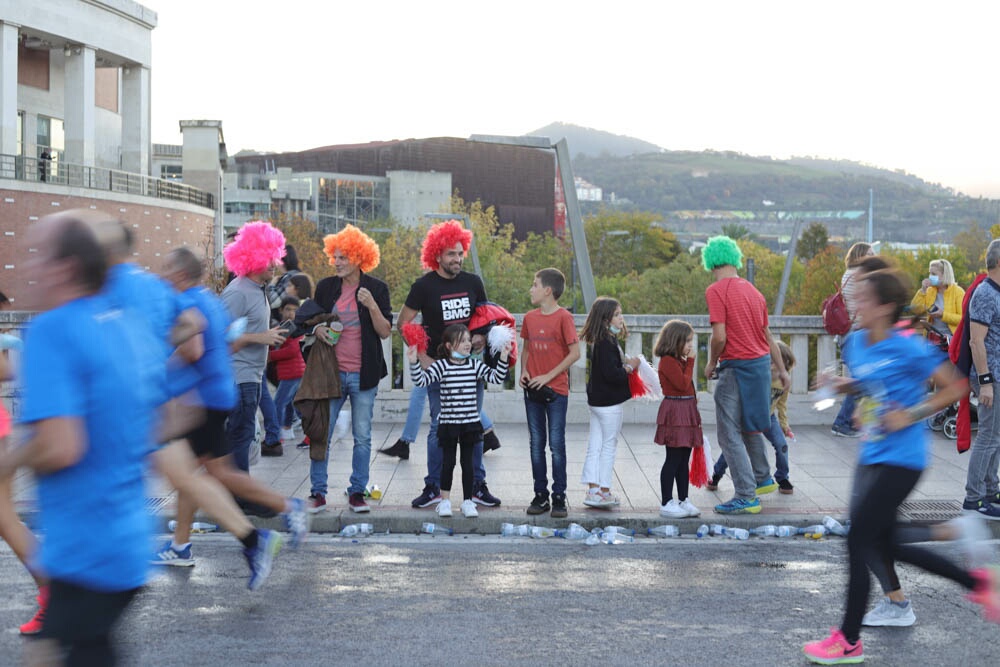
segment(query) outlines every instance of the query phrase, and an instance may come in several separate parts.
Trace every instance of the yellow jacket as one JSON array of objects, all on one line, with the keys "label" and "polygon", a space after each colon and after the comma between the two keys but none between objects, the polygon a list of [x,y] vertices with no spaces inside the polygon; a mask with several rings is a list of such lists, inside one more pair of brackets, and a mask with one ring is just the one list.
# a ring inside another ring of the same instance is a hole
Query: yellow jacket
[{"label": "yellow jacket", "polygon": [[[945,290],[943,295],[944,311],[941,318],[948,327],[953,334],[962,317],[962,306],[965,290],[957,284],[951,284]],[[914,315],[924,315],[935,303],[939,288],[931,286],[923,293],[918,290],[911,303],[911,309]]]}]

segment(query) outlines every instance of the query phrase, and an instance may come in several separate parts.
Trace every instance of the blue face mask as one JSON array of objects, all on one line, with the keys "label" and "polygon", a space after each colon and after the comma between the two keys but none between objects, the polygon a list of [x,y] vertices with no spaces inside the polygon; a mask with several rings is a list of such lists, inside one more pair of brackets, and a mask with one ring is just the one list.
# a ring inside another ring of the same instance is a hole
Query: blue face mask
[{"label": "blue face mask", "polygon": [[929,276],[929,280],[931,285],[936,287],[939,286],[940,282],[940,277],[937,275],[933,275],[933,274]]},{"label": "blue face mask", "polygon": [[466,353],[462,353],[453,349],[451,352],[451,358],[457,360],[464,360],[470,357],[470,355]]},{"label": "blue face mask", "polygon": [[613,335],[617,335],[621,333],[621,329],[618,327],[610,324],[609,329]]}]

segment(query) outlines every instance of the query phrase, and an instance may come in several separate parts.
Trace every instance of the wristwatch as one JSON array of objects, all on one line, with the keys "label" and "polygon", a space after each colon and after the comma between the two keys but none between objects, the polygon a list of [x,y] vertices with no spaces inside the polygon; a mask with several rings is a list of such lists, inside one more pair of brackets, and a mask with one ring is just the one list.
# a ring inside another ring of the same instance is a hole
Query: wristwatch
[{"label": "wristwatch", "polygon": [[984,374],[978,375],[978,383],[981,385],[992,384],[994,381],[994,376],[990,373],[986,373]]}]

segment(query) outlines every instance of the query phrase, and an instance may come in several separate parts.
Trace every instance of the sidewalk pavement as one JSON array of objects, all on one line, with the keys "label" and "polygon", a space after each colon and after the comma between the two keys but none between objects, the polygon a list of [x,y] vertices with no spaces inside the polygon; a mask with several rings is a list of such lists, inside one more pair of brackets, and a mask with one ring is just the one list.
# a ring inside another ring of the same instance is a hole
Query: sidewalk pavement
[{"label": "sidewalk pavement", "polygon": [[[673,520],[659,517],[659,474],[664,458],[664,449],[652,442],[653,426],[624,424],[616,455],[614,491],[622,504],[614,510],[594,510],[583,505],[585,487],[579,482],[587,447],[588,425],[567,424],[568,519],[552,519],[548,514],[529,516],[524,511],[534,495],[526,423],[502,423],[494,427],[503,447],[485,454],[489,490],[503,501],[498,508],[479,507],[479,518],[465,520],[455,505],[455,517],[441,519],[432,508],[412,509],[410,501],[421,493],[426,469],[426,423],[405,462],[377,451],[395,442],[402,432],[402,423],[384,423],[373,426],[370,481],[383,491],[381,500],[369,500],[370,514],[351,513],[345,493],[351,470],[351,436],[334,442],[330,451],[328,509],[313,516],[312,531],[321,533],[336,532],[350,523],[369,522],[380,532],[419,533],[422,522],[433,522],[453,528],[456,533],[498,534],[503,522],[562,527],[573,521],[585,526],[623,525],[644,533],[646,527],[667,523],[679,525],[683,534],[692,533],[701,522],[748,528],[766,524],[804,526],[819,523],[825,515],[845,519],[859,440],[834,436],[828,427],[810,426],[794,427],[797,440],[789,443],[790,477],[795,492],[789,496],[775,492],[761,497],[761,514],[728,516],[713,513],[713,506],[732,498],[733,486],[727,474],[716,492],[691,487],[690,501],[703,512],[698,519]],[[963,499],[968,455],[957,454],[954,442],[937,433],[930,433],[933,461],[903,509],[902,518],[918,522],[935,522],[958,516]],[[284,495],[305,498],[310,494],[308,450],[285,446],[283,456],[262,458],[252,467],[251,474]],[[174,495],[161,479],[152,478],[149,504],[164,525],[174,512]],[[31,477],[23,472],[15,483],[15,499],[28,521],[34,505]],[[718,454],[714,425],[705,425],[715,458]],[[261,525],[281,528],[279,520],[252,519]],[[456,469],[454,495],[461,499],[460,473]],[[991,525],[996,536],[1000,537],[1000,526]],[[768,445],[769,460],[773,463],[773,451]]]}]

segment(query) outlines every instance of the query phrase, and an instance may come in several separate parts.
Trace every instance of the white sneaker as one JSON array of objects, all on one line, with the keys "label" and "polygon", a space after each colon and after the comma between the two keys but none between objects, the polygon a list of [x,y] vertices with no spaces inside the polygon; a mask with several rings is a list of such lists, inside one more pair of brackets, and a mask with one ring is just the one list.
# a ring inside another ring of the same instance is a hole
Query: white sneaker
[{"label": "white sneaker", "polygon": [[469,518],[474,518],[479,516],[479,515],[474,502],[470,499],[467,499],[462,502],[461,506],[461,510],[464,517]]},{"label": "white sneaker", "polygon": [[450,499],[442,499],[438,504],[436,510],[438,515],[442,517],[452,517],[452,508],[451,504]]},{"label": "white sneaker", "polygon": [[585,499],[583,502],[584,505],[592,507],[601,507],[602,499],[598,489],[595,488],[587,492]]},{"label": "white sneaker", "polygon": [[686,512],[685,516],[690,517],[696,517],[700,516],[700,510],[689,501],[689,499],[686,499],[680,502],[680,508]]},{"label": "white sneaker", "polygon": [[280,431],[280,439],[282,442],[289,443],[293,442],[295,439],[294,430],[290,428],[286,428],[282,427]]},{"label": "white sneaker", "polygon": [[908,600],[904,608],[894,603],[887,597],[883,597],[872,610],[865,614],[862,621],[862,625],[867,626],[907,627],[913,625],[916,620],[912,605]]},{"label": "white sneaker", "polygon": [[687,510],[675,499],[671,498],[666,504],[661,506],[659,515],[670,518],[684,518],[688,516]]}]

